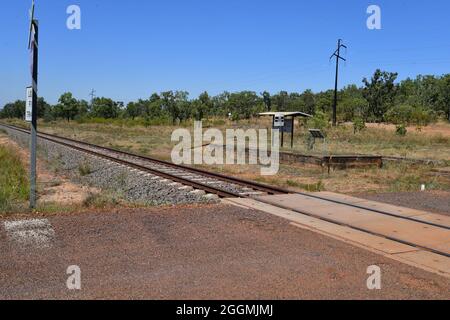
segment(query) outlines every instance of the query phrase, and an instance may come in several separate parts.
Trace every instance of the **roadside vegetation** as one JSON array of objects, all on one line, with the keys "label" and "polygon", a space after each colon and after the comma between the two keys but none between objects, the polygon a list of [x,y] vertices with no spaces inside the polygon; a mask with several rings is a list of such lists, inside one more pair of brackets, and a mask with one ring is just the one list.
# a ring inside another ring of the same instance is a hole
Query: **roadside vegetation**
[{"label": "roadside vegetation", "polygon": [[[126,105],[122,102],[104,97],[97,97],[90,102],[76,99],[70,92],[62,93],[56,105],[50,105],[41,97],[38,101],[38,117],[47,121],[62,119],[69,122],[105,124],[116,124],[130,126],[176,125],[193,119],[197,120],[217,118],[228,118],[235,121],[249,119],[264,111],[300,111],[316,116],[316,126],[326,125],[331,117],[333,101],[333,90],[314,93],[310,90],[306,90],[302,93],[281,91],[275,94],[246,91],[232,93],[226,92],[213,96],[204,91],[198,98],[190,99],[187,91],[167,91],[153,94],[148,98],[130,102]],[[350,85],[339,91],[338,98],[338,117],[340,122],[350,122],[355,124],[356,132],[364,127],[364,123],[391,123],[397,126],[399,134],[406,134],[403,128],[411,125],[422,127],[434,122],[439,118],[450,120],[450,74],[440,76],[420,75],[415,79],[408,79],[397,83],[398,73],[376,70],[371,79],[362,79],[362,86]],[[0,112],[0,118],[24,118],[25,102],[21,100],[6,104]]]},{"label": "roadside vegetation", "polygon": [[[48,173],[44,173],[45,179],[41,180],[39,175],[37,187],[39,197],[37,209],[31,212],[29,208],[29,190],[30,188],[28,171],[17,147],[7,143],[7,136],[5,131],[0,129],[0,217],[12,214],[26,214],[47,215],[65,213],[81,212],[85,210],[100,209],[113,209],[119,205],[123,208],[130,208],[137,207],[137,205],[129,203],[122,199],[120,195],[109,191],[97,192],[90,192],[84,200],[79,203],[68,203],[57,200],[42,200],[56,192],[52,189],[61,185],[61,181],[57,179],[57,176],[53,177]],[[86,175],[90,170],[87,164],[82,166],[82,170]],[[58,166],[50,167],[48,168],[58,174]],[[53,179],[51,182],[46,179]]]},{"label": "roadside vegetation", "polygon": [[18,155],[10,148],[0,145],[0,213],[2,213],[13,210],[19,207],[23,207],[24,203],[27,199],[29,194],[29,184],[27,174],[24,165]]}]

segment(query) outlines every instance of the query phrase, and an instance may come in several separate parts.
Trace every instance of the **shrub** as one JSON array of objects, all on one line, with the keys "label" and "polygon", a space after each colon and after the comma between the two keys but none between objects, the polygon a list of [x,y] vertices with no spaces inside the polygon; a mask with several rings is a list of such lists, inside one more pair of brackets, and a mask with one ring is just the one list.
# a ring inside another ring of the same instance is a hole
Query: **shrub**
[{"label": "shrub", "polygon": [[86,176],[92,173],[91,169],[88,163],[86,162],[84,162],[80,164],[78,169],[81,176]]},{"label": "shrub", "polygon": [[89,193],[89,194],[83,202],[83,206],[86,207],[100,208],[104,208],[112,206],[116,206],[121,203],[120,202],[116,196],[107,192],[104,192],[100,193]]},{"label": "shrub", "polygon": [[407,132],[407,129],[405,125],[403,124],[399,125],[397,125],[396,130],[396,134],[400,136],[406,136]]},{"label": "shrub", "polygon": [[429,124],[437,121],[437,114],[432,110],[425,109],[421,108],[415,108],[413,111],[411,116],[412,118],[411,120],[412,124],[419,126],[425,126],[429,125]]},{"label": "shrub", "polygon": [[322,130],[328,127],[329,125],[329,121],[328,117],[325,113],[318,111],[313,118],[308,119],[307,124],[308,128],[313,129],[317,129]]},{"label": "shrub", "polygon": [[353,126],[355,135],[356,133],[361,131],[365,129],[366,128],[366,124],[364,120],[360,117],[355,117],[353,120]]},{"label": "shrub", "polygon": [[386,120],[396,125],[406,125],[410,123],[411,123],[412,118],[412,114],[414,110],[413,106],[407,105],[399,105],[388,110],[388,111],[385,116]]}]

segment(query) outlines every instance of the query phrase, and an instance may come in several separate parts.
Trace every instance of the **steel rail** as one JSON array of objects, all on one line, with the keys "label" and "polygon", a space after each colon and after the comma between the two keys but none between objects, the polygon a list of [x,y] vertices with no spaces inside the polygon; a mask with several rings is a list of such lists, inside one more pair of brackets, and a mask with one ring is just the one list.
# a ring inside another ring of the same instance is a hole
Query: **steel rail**
[{"label": "steel rail", "polygon": [[60,139],[64,139],[76,143],[87,145],[94,148],[100,148],[105,150],[138,158],[144,160],[155,162],[159,164],[166,165],[178,169],[182,168],[191,172],[210,177],[215,178],[255,189],[256,190],[265,192],[270,195],[283,194],[298,194],[329,202],[347,206],[354,208],[375,212],[385,215],[421,223],[432,226],[450,230],[450,227],[436,223],[420,220],[413,217],[407,217],[397,214],[376,209],[345,202],[338,200],[322,197],[319,195],[301,192],[294,192],[277,187],[269,186],[250,181],[203,170],[175,164],[165,161],[152,158],[110,148],[79,141],[68,138],[56,136],[51,134],[43,133],[45,135],[51,136]]},{"label": "steel rail", "polygon": [[[197,174],[217,179],[250,188],[255,190],[264,192],[270,195],[279,194],[288,194],[293,192],[288,190],[273,186],[266,185],[259,183],[225,175],[183,165],[178,165],[162,160],[140,155],[107,147],[95,145],[87,142],[80,141],[65,137],[62,137],[51,134],[40,132],[39,136],[45,135],[54,138],[68,141],[79,144],[120,154],[136,158],[177,169],[182,169]],[[1,124],[4,126],[29,134],[29,132],[25,129],[19,128],[12,126]]]},{"label": "steel rail", "polygon": [[[90,150],[75,146],[71,144],[56,140],[48,137],[44,137],[39,134],[38,137],[45,140],[71,148],[77,150],[81,152],[87,153],[97,157],[103,158],[123,165],[143,171],[177,182],[181,183],[184,185],[190,186],[196,189],[202,190],[210,193],[215,194],[221,198],[228,198],[232,197],[237,198],[245,198],[246,196],[237,194],[232,192],[210,186],[199,182],[193,181],[186,179],[154,169],[153,169],[140,165],[124,160],[120,159]],[[25,130],[8,126],[2,124],[2,125],[11,129],[30,134]]]},{"label": "steel rail", "polygon": [[348,223],[338,222],[334,220],[324,217],[310,213],[288,207],[281,204],[274,204],[269,201],[259,199],[255,199],[257,201],[283,209],[292,211],[314,218],[331,223],[342,226],[347,227],[359,231],[367,233],[372,235],[377,236],[393,241],[400,243],[430,252],[450,258],[450,254],[434,249],[423,246],[407,241],[390,236],[385,235],[349,224]]},{"label": "steel rail", "polygon": [[[130,153],[104,147],[54,135],[44,133],[38,135],[40,138],[83,152],[99,157],[143,171],[149,172],[154,174],[192,187],[196,189],[203,190],[216,195],[222,198],[252,198],[246,195],[238,194],[209,186],[202,183],[193,181],[160,171],[143,166],[124,160],[115,158],[104,154],[89,150],[47,137],[43,137],[42,135],[52,136],[57,139],[64,140],[88,146],[92,148],[98,148],[135,157],[146,160],[154,160],[150,158]],[[440,255],[449,258],[450,254],[393,237],[381,234],[362,228],[323,217],[279,204],[275,204],[263,199],[257,198],[253,200],[283,209],[292,211],[334,224],[343,226],[387,239]],[[347,203],[337,200],[330,199],[305,193],[295,192],[298,194],[326,201],[387,215],[402,219],[409,220],[423,224],[446,229],[450,227],[409,218],[370,208]],[[175,165],[161,160],[156,160],[164,164],[169,164],[171,167],[194,170],[197,174],[205,171],[182,166]],[[0,123],[0,125],[14,130],[29,134],[28,130]],[[254,184],[250,181],[236,179],[247,186]],[[223,175],[206,172],[210,176],[218,178]],[[234,181],[234,177],[225,177],[228,179]],[[285,193],[293,193],[284,189]],[[272,187],[263,185],[261,186],[270,188]],[[284,190],[279,188],[274,188],[278,190]],[[261,185],[256,183],[257,187]]]},{"label": "steel rail", "polygon": [[[265,192],[270,195],[275,194],[298,194],[309,197],[350,207],[373,212],[420,223],[449,230],[450,230],[450,227],[432,222],[424,221],[411,217],[407,217],[393,213],[341,201],[323,197],[309,193],[291,191],[277,187],[269,186],[254,182],[220,174],[181,165],[176,165],[172,163],[165,161],[131,153],[106,147],[100,146],[85,142],[46,133],[39,133],[39,135],[46,135],[54,138],[68,141],[88,146],[93,148],[97,148],[116,153],[138,158],[139,159],[149,161],[168,166],[173,168],[182,169],[202,175],[241,185],[245,187],[251,187],[252,189]],[[27,130],[13,126],[2,124],[4,126],[29,134]]]},{"label": "steel rail", "polygon": [[[349,203],[338,200],[331,199],[308,193],[291,191],[277,187],[269,186],[251,181],[245,180],[230,176],[226,176],[222,174],[210,172],[205,170],[190,167],[182,165],[178,165],[165,161],[136,154],[111,148],[100,146],[85,142],[46,133],[39,133],[45,135],[58,139],[66,140],[71,142],[89,146],[89,147],[102,149],[107,151],[125,155],[167,166],[178,169],[182,169],[205,176],[218,179],[246,187],[249,187],[255,190],[264,192],[270,195],[281,194],[298,194],[329,202],[378,213],[385,215],[403,219],[445,229],[450,231],[450,227],[436,223],[420,220],[413,217],[407,217],[397,214],[376,209]],[[16,129],[28,133],[26,130],[14,127],[11,128]]]},{"label": "steel rail", "polygon": [[443,225],[427,221],[420,220],[413,217],[408,217],[393,213],[384,211],[355,204],[348,203],[338,200],[322,197],[318,195],[304,193],[300,192],[295,193],[301,195],[311,197],[320,200],[322,200],[334,203],[351,207],[362,210],[371,211],[377,213],[402,219],[420,223],[427,225],[436,227],[448,230],[450,230],[450,227]]}]

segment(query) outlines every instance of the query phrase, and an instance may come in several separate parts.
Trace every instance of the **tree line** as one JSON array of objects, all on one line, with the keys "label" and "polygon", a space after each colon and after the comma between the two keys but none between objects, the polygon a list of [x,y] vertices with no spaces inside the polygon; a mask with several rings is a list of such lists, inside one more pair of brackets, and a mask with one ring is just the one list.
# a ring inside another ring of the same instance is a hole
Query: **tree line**
[{"label": "tree line", "polygon": [[[69,121],[93,118],[112,119],[122,118],[141,119],[145,121],[160,120],[175,124],[190,119],[200,120],[211,117],[229,117],[234,120],[249,119],[264,111],[299,111],[329,119],[332,113],[333,97],[333,89],[316,93],[311,90],[306,90],[302,93],[290,93],[283,91],[272,95],[268,92],[258,93],[251,91],[246,91],[231,93],[227,91],[213,97],[206,92],[191,100],[187,91],[169,91],[153,94],[147,99],[141,99],[126,104],[103,97],[93,99],[90,103],[85,100],[78,100],[69,92],[62,94],[56,105],[50,105],[42,98],[38,98],[38,117],[48,121],[63,119]],[[338,118],[340,122],[358,121],[363,122],[387,122],[406,125],[410,124],[425,125],[439,118],[444,118],[450,121],[450,74],[440,76],[426,75],[397,82],[398,73],[376,70],[370,79],[363,78],[362,86],[349,85],[338,92]],[[0,118],[25,118],[25,101],[18,101],[6,104],[0,112]]]}]

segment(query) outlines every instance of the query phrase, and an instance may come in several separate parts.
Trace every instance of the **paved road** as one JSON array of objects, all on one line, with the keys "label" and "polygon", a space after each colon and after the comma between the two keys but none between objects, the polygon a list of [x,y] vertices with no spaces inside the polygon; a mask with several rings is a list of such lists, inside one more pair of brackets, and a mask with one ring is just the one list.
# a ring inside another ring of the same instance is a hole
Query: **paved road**
[{"label": "paved road", "polygon": [[[0,220],[0,299],[252,299],[445,299],[449,299],[450,280],[416,269],[320,235],[291,226],[287,221],[264,213],[221,205],[217,206],[183,207],[123,210],[116,212],[96,212],[48,217],[47,222],[37,221],[24,226]],[[81,269],[82,290],[70,292],[66,286],[66,270],[69,265],[78,265]],[[382,291],[367,290],[367,266],[378,265],[382,270]]]}]

